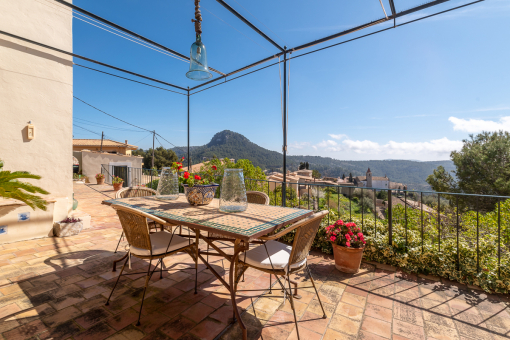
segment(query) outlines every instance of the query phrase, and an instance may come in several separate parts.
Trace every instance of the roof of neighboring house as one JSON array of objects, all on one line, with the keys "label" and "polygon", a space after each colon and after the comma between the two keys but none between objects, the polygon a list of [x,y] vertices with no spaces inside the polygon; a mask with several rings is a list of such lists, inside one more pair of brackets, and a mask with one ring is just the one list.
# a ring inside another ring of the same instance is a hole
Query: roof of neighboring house
[{"label": "roof of neighboring house", "polygon": [[[73,139],[73,146],[88,147],[94,147],[101,146],[101,139]],[[103,147],[125,147],[129,149],[134,150],[138,149],[138,147],[137,146],[119,142],[108,139],[103,139]]]}]

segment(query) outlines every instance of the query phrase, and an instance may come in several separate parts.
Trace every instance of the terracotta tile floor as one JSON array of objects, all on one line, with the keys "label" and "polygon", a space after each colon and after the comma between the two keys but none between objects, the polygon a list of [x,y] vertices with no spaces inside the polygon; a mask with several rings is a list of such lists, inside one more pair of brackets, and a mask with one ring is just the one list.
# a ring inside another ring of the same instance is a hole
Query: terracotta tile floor
[{"label": "terracotta tile floor", "polygon": [[[141,326],[135,326],[141,299],[144,277],[137,275],[123,278],[114,295],[113,303],[105,307],[105,302],[116,276],[111,270],[111,261],[122,256],[125,252],[113,253],[122,229],[112,208],[100,204],[102,200],[114,194],[109,186],[75,185],[75,194],[80,209],[92,215],[92,227],[77,236],[60,239],[50,238],[0,245],[0,339],[123,339],[240,339],[239,326],[231,323],[232,313],[228,292],[202,264],[199,268],[199,294],[193,294],[194,265],[187,254],[167,258],[162,280],[157,273],[153,276],[144,305]],[[314,252],[309,258],[311,269],[318,284],[327,315],[325,320],[312,288],[300,289],[301,299],[295,302],[301,339],[309,340],[356,339],[436,339],[440,340],[455,339],[508,339],[510,334],[510,311],[507,296],[489,295],[452,282],[431,277],[419,277],[403,273],[392,267],[365,263],[360,273],[353,275],[342,274],[334,268],[332,258]],[[289,302],[282,306],[282,292],[276,289],[271,294],[249,291],[239,294],[239,306],[244,312],[243,317],[248,327],[250,339],[298,339]],[[254,270],[248,270],[239,289],[266,289],[269,284],[268,276]],[[148,270],[147,262],[133,260],[133,270]],[[225,273],[222,262],[220,258],[210,258],[219,272]],[[303,288],[311,285],[305,275],[295,275]]]}]

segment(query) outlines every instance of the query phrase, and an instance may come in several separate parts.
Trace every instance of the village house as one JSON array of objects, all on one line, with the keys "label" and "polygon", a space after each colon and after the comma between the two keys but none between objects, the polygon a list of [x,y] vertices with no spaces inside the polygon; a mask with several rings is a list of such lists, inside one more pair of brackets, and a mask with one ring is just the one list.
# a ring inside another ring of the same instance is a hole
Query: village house
[{"label": "village house", "polygon": [[100,151],[110,153],[115,153],[125,155],[131,155],[133,151],[138,149],[138,146],[128,144],[128,140],[125,140],[125,143],[115,141],[108,139],[73,139],[73,151],[80,151],[84,150],[95,151]]}]

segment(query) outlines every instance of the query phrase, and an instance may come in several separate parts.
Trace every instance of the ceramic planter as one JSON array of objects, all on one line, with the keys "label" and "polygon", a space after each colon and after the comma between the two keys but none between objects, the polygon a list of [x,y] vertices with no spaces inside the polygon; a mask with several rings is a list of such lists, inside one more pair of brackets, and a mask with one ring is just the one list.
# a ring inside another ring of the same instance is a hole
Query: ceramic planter
[{"label": "ceramic planter", "polygon": [[56,222],[54,225],[54,236],[58,237],[62,237],[78,235],[81,231],[83,228],[83,222],[79,221],[81,222],[66,223]]},{"label": "ceramic planter", "polygon": [[335,266],[339,271],[347,273],[357,273],[359,270],[361,262],[363,256],[363,252],[364,248],[351,248],[341,246],[336,244],[332,244],[333,248],[335,262]]},{"label": "ceramic planter", "polygon": [[97,184],[98,185],[103,185],[105,181],[105,178],[103,177],[101,178],[96,178]]},{"label": "ceramic planter", "polygon": [[212,202],[216,191],[219,185],[218,184],[202,185],[194,185],[193,187],[189,187],[187,184],[183,184],[185,195],[190,205],[207,205]]},{"label": "ceramic planter", "polygon": [[114,192],[115,191],[117,191],[121,189],[123,185],[123,182],[119,183],[113,183]]}]

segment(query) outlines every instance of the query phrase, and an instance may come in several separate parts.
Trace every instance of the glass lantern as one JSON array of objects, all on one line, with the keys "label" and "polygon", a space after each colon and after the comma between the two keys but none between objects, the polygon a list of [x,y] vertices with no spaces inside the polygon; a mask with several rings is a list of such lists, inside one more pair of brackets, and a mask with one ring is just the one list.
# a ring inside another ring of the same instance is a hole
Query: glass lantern
[{"label": "glass lantern", "polygon": [[202,81],[212,78],[212,74],[208,71],[207,60],[206,49],[204,45],[201,40],[201,36],[200,35],[196,37],[196,42],[193,43],[190,49],[190,66],[189,71],[185,74],[188,78],[193,80]]},{"label": "glass lantern", "polygon": [[241,212],[246,210],[248,205],[245,185],[244,180],[243,169],[225,169],[221,189],[219,207],[220,211],[227,212]]},{"label": "glass lantern", "polygon": [[170,167],[163,167],[161,173],[158,184],[156,198],[162,200],[176,200],[179,196],[179,184],[178,173]]}]

